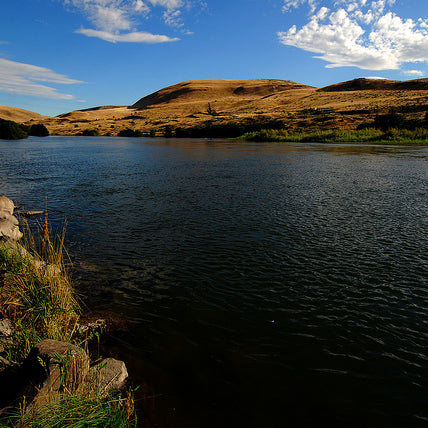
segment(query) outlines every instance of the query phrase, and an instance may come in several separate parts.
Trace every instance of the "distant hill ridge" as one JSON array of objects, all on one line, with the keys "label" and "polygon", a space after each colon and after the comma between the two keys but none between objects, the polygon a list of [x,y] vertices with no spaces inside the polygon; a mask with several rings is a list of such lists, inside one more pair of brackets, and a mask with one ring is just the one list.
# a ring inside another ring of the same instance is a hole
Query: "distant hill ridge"
[{"label": "distant hill ridge", "polygon": [[325,92],[357,91],[362,90],[428,90],[428,78],[403,81],[397,81],[385,79],[377,79],[359,78],[356,79],[331,85],[318,89],[318,91]]},{"label": "distant hill ridge", "polygon": [[122,131],[142,135],[163,135],[169,130],[204,127],[210,124],[225,124],[245,125],[259,123],[266,124],[270,121],[282,122],[288,131],[315,129],[354,129],[361,124],[375,119],[376,115],[388,113],[392,109],[400,113],[406,114],[409,120],[421,120],[428,110],[428,79],[419,79],[404,81],[381,79],[360,78],[319,88],[287,80],[271,79],[215,79],[189,80],[166,87],[143,97],[130,106],[107,105],[66,112],[56,117],[48,117],[17,108],[0,106],[0,118],[26,124],[41,123],[47,127],[51,134],[68,135],[96,134],[116,136]]},{"label": "distant hill ridge", "polygon": [[44,119],[48,118],[48,116],[44,116],[34,112],[18,108],[0,105],[0,118],[6,120],[11,120],[16,122],[21,123],[27,122],[32,120],[36,121],[40,121]]},{"label": "distant hill ridge", "polygon": [[200,80],[195,80],[185,81],[162,89],[142,98],[130,107],[139,110],[150,106],[162,104],[194,102],[201,101],[212,101],[217,99],[232,98],[258,98],[275,94],[292,89],[303,88],[310,88],[309,86],[294,82],[285,80],[263,79],[233,80],[231,79],[204,79]]}]

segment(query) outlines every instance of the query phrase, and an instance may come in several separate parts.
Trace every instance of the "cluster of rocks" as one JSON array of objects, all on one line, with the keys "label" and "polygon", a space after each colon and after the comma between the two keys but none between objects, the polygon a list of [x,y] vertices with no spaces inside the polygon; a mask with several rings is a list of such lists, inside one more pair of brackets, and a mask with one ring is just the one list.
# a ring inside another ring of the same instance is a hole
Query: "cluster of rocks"
[{"label": "cluster of rocks", "polygon": [[107,358],[95,365],[91,366],[90,359],[85,350],[72,344],[49,339],[41,342],[34,347],[23,364],[30,368],[34,375],[40,374],[42,379],[33,400],[32,405],[38,405],[59,397],[65,391],[69,393],[94,393],[103,397],[116,390],[123,388],[128,377],[128,373],[124,362],[111,358]]},{"label": "cluster of rocks", "polygon": [[111,392],[122,389],[125,385],[128,377],[128,373],[124,362],[111,358],[104,359],[97,364],[91,365],[91,360],[85,350],[72,344],[54,340],[46,339],[34,346],[24,362],[18,367],[10,367],[0,372],[0,383],[5,386],[0,390],[0,407],[19,405],[23,397],[25,397],[27,411],[31,411],[34,407],[57,401],[64,395],[77,394],[92,396],[106,397]]}]

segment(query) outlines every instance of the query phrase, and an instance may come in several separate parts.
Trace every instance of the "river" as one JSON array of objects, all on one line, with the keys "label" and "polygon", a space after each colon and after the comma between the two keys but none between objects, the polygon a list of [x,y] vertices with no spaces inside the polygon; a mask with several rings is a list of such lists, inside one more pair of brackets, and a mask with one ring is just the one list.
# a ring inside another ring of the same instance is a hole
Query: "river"
[{"label": "river", "polygon": [[140,418],[145,426],[174,427],[245,426],[249,427],[342,426],[427,426],[427,400],[428,168],[428,147],[345,144],[264,144],[211,140],[142,139],[95,137],[53,137],[0,142],[0,192],[28,209],[44,209],[46,203],[53,228],[67,222],[67,247],[75,266],[75,276],[84,288],[90,308],[114,311],[129,320],[129,330],[113,340],[111,351],[125,362],[136,383],[148,384],[153,394],[145,399],[144,409],[153,410]]}]

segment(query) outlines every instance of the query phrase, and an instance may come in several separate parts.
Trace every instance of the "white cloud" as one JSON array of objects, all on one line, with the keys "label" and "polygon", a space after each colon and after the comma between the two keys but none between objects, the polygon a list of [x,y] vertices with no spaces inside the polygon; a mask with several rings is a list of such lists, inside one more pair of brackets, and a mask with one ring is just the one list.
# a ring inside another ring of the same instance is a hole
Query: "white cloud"
[{"label": "white cloud", "polygon": [[[278,32],[278,36],[281,43],[319,54],[315,56],[328,62],[327,68],[349,66],[373,70],[399,69],[404,63],[428,62],[428,20],[420,18],[416,21],[409,19],[402,19],[389,9],[394,5],[395,0],[379,0],[375,1],[359,0],[338,0],[328,2],[330,9],[324,6],[317,11],[313,11],[307,24],[298,29],[296,25],[283,32]],[[312,9],[314,2],[310,0],[287,0],[283,5],[289,7],[299,7],[306,4]]]},{"label": "white cloud", "polygon": [[304,0],[285,0],[282,8],[283,12],[288,12],[299,7],[304,3],[307,2]]},{"label": "white cloud", "polygon": [[182,23],[181,16],[181,11],[179,10],[168,10],[164,12],[163,17],[166,24],[173,27],[177,27],[178,28],[183,26],[184,24]]},{"label": "white cloud", "polygon": [[407,75],[414,76],[422,76],[425,74],[420,70],[404,70],[403,73]]},{"label": "white cloud", "polygon": [[90,37],[94,37],[99,38],[106,41],[114,43],[119,42],[144,43],[157,43],[170,42],[180,40],[177,38],[170,38],[164,35],[155,35],[150,33],[144,32],[134,32],[122,34],[116,34],[105,31],[102,31],[90,29],[80,29],[75,32]]},{"label": "white cloud", "polygon": [[308,4],[310,8],[310,13],[313,13],[317,7],[317,6],[319,2],[316,0],[284,0],[284,3],[282,8],[283,12],[289,12],[302,6],[306,4]]},{"label": "white cloud", "polygon": [[92,29],[82,29],[75,31],[90,37],[97,37],[110,42],[160,43],[178,40],[167,36],[151,34],[147,32],[136,30],[142,17],[148,18],[154,7],[164,9],[162,16],[164,23],[169,26],[181,29],[184,25],[182,18],[182,11],[186,8],[190,8],[195,2],[191,0],[62,0],[65,5],[71,6],[82,12],[89,21],[96,27]]},{"label": "white cloud", "polygon": [[58,84],[77,84],[82,82],[57,73],[49,69],[33,65],[16,62],[0,58],[0,90],[9,93],[35,96],[56,99],[74,99],[73,95],[64,94],[57,92],[57,89],[37,83],[38,82],[48,82]]},{"label": "white cloud", "polygon": [[181,8],[184,4],[184,1],[180,0],[147,0],[154,6],[160,6],[171,10],[173,9],[177,9]]},{"label": "white cloud", "polygon": [[92,20],[96,27],[107,31],[128,30],[132,27],[132,23],[127,15],[126,11],[113,7],[96,6],[94,12],[95,12],[92,17]]}]

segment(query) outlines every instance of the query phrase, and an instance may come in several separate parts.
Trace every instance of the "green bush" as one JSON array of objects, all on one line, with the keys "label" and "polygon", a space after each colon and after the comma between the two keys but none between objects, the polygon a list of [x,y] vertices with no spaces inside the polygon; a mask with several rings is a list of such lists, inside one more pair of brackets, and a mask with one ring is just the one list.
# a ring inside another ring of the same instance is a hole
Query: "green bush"
[{"label": "green bush", "polygon": [[414,130],[400,129],[390,129],[384,132],[378,129],[370,128],[357,130],[322,130],[289,134],[283,130],[263,130],[244,134],[241,138],[248,141],[269,142],[323,142],[327,143],[352,142],[362,142],[404,144],[428,144],[428,130],[423,128],[418,128]]},{"label": "green bush", "polygon": [[42,137],[49,136],[49,132],[45,125],[41,124],[32,124],[30,128],[28,133],[29,135]]},{"label": "green bush", "polygon": [[12,121],[0,119],[0,139],[6,139],[10,140],[23,139],[28,137],[27,131],[24,126]]},{"label": "green bush", "polygon": [[408,130],[416,130],[420,128],[428,128],[428,112],[426,112],[423,119],[408,119],[403,115],[397,113],[395,109],[391,109],[391,110],[388,114],[378,115],[375,118],[373,122],[364,122],[360,124],[357,128],[358,130],[372,128],[378,129],[385,132],[391,129]]},{"label": "green bush", "polygon": [[175,136],[181,138],[234,138],[239,137],[246,133],[251,132],[260,131],[263,129],[270,129],[279,130],[284,128],[284,122],[280,120],[268,120],[257,118],[259,119],[248,120],[245,122],[219,122],[207,121],[201,125],[187,128],[176,128],[175,132]]},{"label": "green bush", "polygon": [[142,132],[139,130],[133,130],[129,128],[128,128],[121,130],[117,135],[120,137],[142,137]]},{"label": "green bush", "polygon": [[166,127],[165,125],[164,134],[165,138],[169,138],[173,137],[173,129],[171,125],[167,125]]},{"label": "green bush", "polygon": [[394,128],[397,129],[403,129],[406,121],[404,115],[396,113],[395,110],[391,110],[390,113],[382,115],[376,115],[374,122],[374,127],[383,131]]},{"label": "green bush", "polygon": [[86,129],[76,135],[81,136],[98,136],[100,135],[98,130],[96,129]]}]

